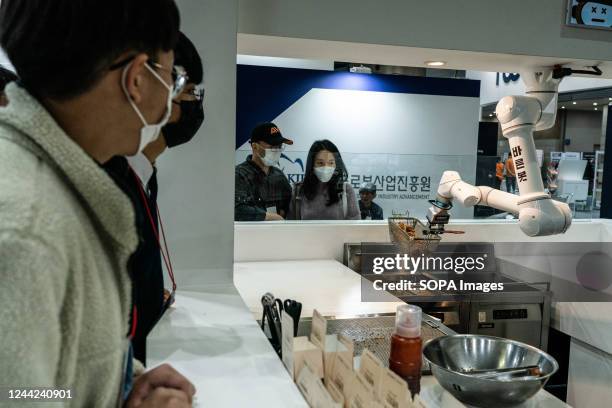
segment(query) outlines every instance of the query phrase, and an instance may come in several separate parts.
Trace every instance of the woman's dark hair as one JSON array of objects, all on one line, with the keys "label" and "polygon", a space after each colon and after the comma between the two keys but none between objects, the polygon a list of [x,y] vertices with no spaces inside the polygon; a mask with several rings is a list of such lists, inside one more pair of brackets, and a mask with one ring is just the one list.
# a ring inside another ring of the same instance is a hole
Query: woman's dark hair
[{"label": "woman's dark hair", "polygon": [[306,167],[302,189],[304,196],[309,200],[314,199],[317,193],[318,187],[320,182],[314,172],[315,156],[321,151],[325,150],[334,154],[336,163],[336,170],[333,176],[327,184],[329,201],[325,204],[329,206],[338,202],[340,198],[340,192],[343,191],[343,184],[348,179],[348,175],[340,153],[335,144],[328,140],[320,140],[314,142],[309,151],[307,159]]},{"label": "woman's dark hair", "polygon": [[0,67],[0,92],[3,92],[6,85],[10,82],[17,80],[17,76],[11,71],[1,66]]},{"label": "woman's dark hair", "polygon": [[3,0],[0,4],[0,44],[6,52],[24,87],[38,96],[56,99],[69,99],[88,91],[98,82],[105,72],[119,57],[128,52],[145,53],[155,59],[160,51],[173,50],[177,41],[180,22],[179,12],[174,0]]}]

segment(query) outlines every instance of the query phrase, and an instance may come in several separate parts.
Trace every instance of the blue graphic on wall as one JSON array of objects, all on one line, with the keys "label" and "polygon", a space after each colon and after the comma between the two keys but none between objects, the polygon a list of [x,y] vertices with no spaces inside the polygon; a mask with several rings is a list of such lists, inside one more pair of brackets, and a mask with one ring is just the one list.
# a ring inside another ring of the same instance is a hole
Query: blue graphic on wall
[{"label": "blue graphic on wall", "polygon": [[[286,154],[282,154],[279,163],[279,167],[283,172],[287,178],[290,184],[294,184],[303,181],[305,169],[304,162],[300,157],[293,159]],[[292,155],[301,153],[288,153]]]},{"label": "blue graphic on wall", "polygon": [[304,166],[303,161],[299,158],[298,158],[294,160],[290,159],[289,157],[284,154],[281,154],[281,159],[284,159],[288,161],[293,164],[297,164],[301,169],[302,172],[304,172]]},{"label": "blue graphic on wall", "polygon": [[475,80],[387,75],[353,73],[302,69],[237,65],[236,137],[236,149],[249,140],[252,128],[259,123],[273,120],[311,90],[316,88],[321,89],[333,89],[450,96],[467,97],[480,97],[480,81]]}]

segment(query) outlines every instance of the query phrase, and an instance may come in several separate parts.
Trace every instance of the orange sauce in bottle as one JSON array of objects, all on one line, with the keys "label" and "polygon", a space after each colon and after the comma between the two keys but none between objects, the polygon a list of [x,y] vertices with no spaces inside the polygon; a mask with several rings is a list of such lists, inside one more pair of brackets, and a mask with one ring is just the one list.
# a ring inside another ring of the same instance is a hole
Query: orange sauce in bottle
[{"label": "orange sauce in bottle", "polygon": [[421,320],[422,316],[422,312],[419,307],[411,305],[402,305],[397,308],[395,333],[392,335],[389,362],[389,368],[395,373],[407,382],[412,397],[420,392],[420,386],[422,358]]}]

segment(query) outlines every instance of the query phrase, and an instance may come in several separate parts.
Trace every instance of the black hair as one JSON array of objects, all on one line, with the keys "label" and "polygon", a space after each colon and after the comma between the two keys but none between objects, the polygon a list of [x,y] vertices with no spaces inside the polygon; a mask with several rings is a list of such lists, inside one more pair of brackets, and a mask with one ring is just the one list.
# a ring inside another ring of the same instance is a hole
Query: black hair
[{"label": "black hair", "polygon": [[340,200],[340,192],[343,191],[343,184],[348,179],[348,175],[340,153],[335,144],[328,140],[318,140],[313,143],[308,153],[306,167],[302,189],[304,196],[309,200],[314,199],[317,193],[317,188],[320,182],[314,172],[315,156],[321,151],[325,150],[334,154],[336,165],[336,169],[333,176],[327,184],[329,200],[326,204],[328,206],[335,204]]},{"label": "black hair", "polygon": [[172,51],[177,43],[180,20],[178,8],[173,0],[3,0],[0,4],[0,42],[20,78],[20,83],[32,93],[39,97],[55,99],[69,99],[84,93],[93,87],[116,60],[127,52],[146,53],[154,60],[160,51]]},{"label": "black hair", "polygon": [[184,33],[180,32],[177,44],[174,50],[175,52],[175,59],[174,64],[182,67],[186,70],[188,77],[188,83],[200,84],[203,80],[203,67],[201,58],[195,46],[189,38]]},{"label": "black hair", "polygon": [[3,92],[6,85],[10,82],[16,81],[19,78],[13,72],[7,69],[0,65],[0,92]]}]

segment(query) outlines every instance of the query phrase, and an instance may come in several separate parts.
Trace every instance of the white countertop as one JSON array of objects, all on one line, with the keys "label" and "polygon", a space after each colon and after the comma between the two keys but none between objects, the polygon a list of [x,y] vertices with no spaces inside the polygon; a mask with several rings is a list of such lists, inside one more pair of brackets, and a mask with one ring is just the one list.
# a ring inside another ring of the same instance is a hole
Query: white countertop
[{"label": "white countertop", "polygon": [[[302,317],[311,317],[314,307],[323,315],[334,316],[395,312],[396,306],[403,302],[361,302],[361,277],[356,273],[336,260],[312,260],[302,261],[250,262],[234,263],[234,282],[250,311],[260,319],[262,310],[260,300],[263,293],[270,292],[281,299],[290,298],[303,303]],[[433,376],[424,376],[421,385],[421,397],[428,407],[445,408],[466,407],[440,386]],[[546,391],[542,390],[525,403],[516,407],[525,408],[540,407],[551,408],[566,407],[567,405]]]},{"label": "white countertop", "polygon": [[551,326],[560,331],[608,354],[612,356],[612,303],[608,302],[558,302],[552,305],[551,322]]},{"label": "white countertop", "polygon": [[389,313],[395,313],[397,306],[404,303],[389,294],[390,302],[361,302],[361,277],[356,273],[339,262],[332,260],[310,260],[301,261],[246,262],[234,264],[234,283],[247,306],[257,318],[261,318],[262,308],[260,300],[262,295],[267,292],[271,292],[274,296],[283,299],[293,299],[302,303],[302,316],[311,317],[315,308],[324,316],[352,316],[362,314]]},{"label": "white countertop", "polygon": [[[315,307],[325,315],[346,315],[393,312],[398,302],[364,303],[360,301],[360,276],[335,260],[308,261],[239,263],[235,265],[235,280],[238,291],[231,285],[211,285],[207,288],[178,291],[175,305],[163,317],[148,338],[148,366],[153,367],[167,361],[193,382],[197,389],[195,407],[263,407],[267,408],[306,407],[306,403],[254,319],[261,312],[260,297],[267,290],[282,298],[291,297],[304,303],[303,316],[311,316]],[[422,378],[421,396],[428,407],[454,408],[465,407],[441,387],[432,376]],[[541,391],[521,407],[539,407],[554,408],[567,406],[547,392]]]},{"label": "white countertop", "polygon": [[147,342],[148,366],[153,367],[167,361],[193,382],[197,389],[195,407],[263,407],[267,408],[308,407],[291,379],[281,361],[275,353],[232,284],[212,286],[205,291],[177,291],[175,305],[163,317],[149,336]]}]

